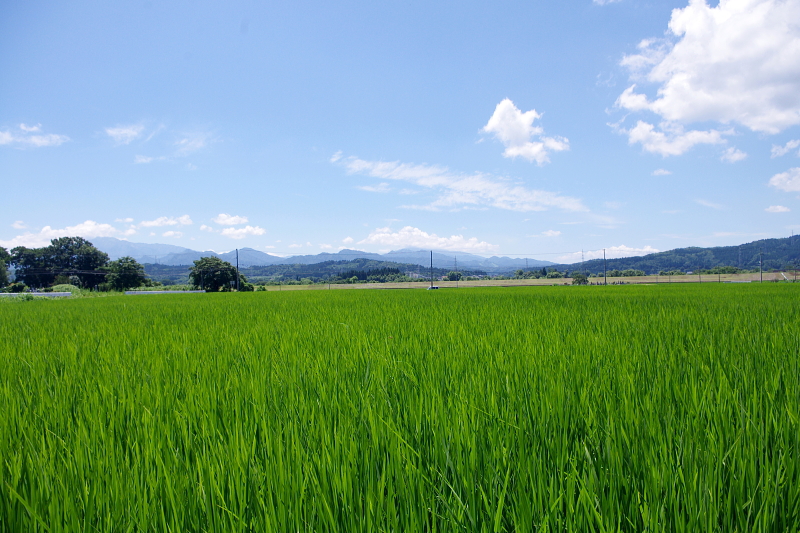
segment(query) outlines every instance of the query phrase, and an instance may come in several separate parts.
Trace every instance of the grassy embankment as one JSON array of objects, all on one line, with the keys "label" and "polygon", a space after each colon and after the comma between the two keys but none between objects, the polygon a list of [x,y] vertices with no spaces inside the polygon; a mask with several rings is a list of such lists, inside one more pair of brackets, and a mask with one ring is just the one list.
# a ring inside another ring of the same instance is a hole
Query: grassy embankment
[{"label": "grassy embankment", "polygon": [[353,291],[178,295],[21,302],[0,307],[0,531],[435,531],[618,531],[795,531],[800,529],[800,285],[711,285],[489,289],[462,291]]}]

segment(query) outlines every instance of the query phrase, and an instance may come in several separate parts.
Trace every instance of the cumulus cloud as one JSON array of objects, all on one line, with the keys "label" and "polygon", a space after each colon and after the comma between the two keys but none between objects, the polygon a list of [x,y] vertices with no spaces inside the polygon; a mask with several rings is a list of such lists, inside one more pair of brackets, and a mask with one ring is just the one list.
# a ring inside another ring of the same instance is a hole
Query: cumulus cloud
[{"label": "cumulus cloud", "polygon": [[183,233],[179,231],[170,230],[163,233],[162,236],[165,237],[179,238],[182,237]]},{"label": "cumulus cloud", "polygon": [[654,176],[663,176],[670,175],[673,173],[672,172],[665,169],[658,169],[652,172],[653,177]]},{"label": "cumulus cloud", "polygon": [[70,226],[60,229],[45,226],[38,233],[29,232],[15,237],[9,240],[0,240],[0,246],[10,249],[19,246],[25,246],[30,248],[37,247],[41,247],[49,245],[51,240],[60,237],[72,237],[79,236],[88,239],[95,237],[114,237],[126,234],[126,232],[118,229],[109,224],[101,223],[90,220],[84,222],[74,226]]},{"label": "cumulus cloud", "polygon": [[785,172],[774,175],[769,181],[769,185],[786,192],[800,192],[800,167],[794,167]]},{"label": "cumulus cloud", "polygon": [[8,130],[4,131],[0,131],[0,145],[10,145],[22,147],[40,147],[57,146],[70,140],[68,136],[56,134],[34,134],[40,132],[42,125],[28,126],[24,123],[19,125],[18,131]]},{"label": "cumulus cloud", "polygon": [[341,241],[345,244],[350,244],[354,242],[354,240],[353,238],[349,236],[344,239]]},{"label": "cumulus cloud", "polygon": [[119,145],[125,145],[129,144],[134,140],[141,136],[141,135],[144,130],[144,126],[141,124],[133,124],[135,125],[119,126],[105,129],[105,133],[114,140],[115,143]]},{"label": "cumulus cloud", "polygon": [[[631,257],[645,255],[661,251],[648,245],[640,248],[631,247],[624,245],[619,246],[613,246],[605,249],[605,257],[610,258]],[[573,263],[581,261],[582,252],[576,252],[559,256],[559,261],[565,263]],[[603,259],[604,249],[583,252],[583,257],[585,260],[598,259]]]},{"label": "cumulus cloud", "polygon": [[15,229],[26,229],[27,226],[25,225],[23,221],[19,220],[12,223],[12,227]]},{"label": "cumulus cloud", "polygon": [[680,155],[687,151],[694,146],[700,144],[720,144],[726,142],[722,136],[723,132],[715,130],[702,131],[696,130],[685,131],[681,125],[674,123],[662,122],[657,130],[652,124],[639,120],[635,126],[628,130],[618,127],[618,132],[628,134],[629,145],[640,143],[645,151],[661,155],[665,157],[669,156]]},{"label": "cumulus cloud", "polygon": [[552,192],[532,189],[513,184],[489,174],[477,173],[469,175],[453,172],[445,167],[422,164],[418,165],[395,162],[367,161],[350,156],[339,161],[350,174],[364,174],[380,179],[404,181],[439,192],[441,196],[429,205],[404,207],[438,210],[442,208],[480,208],[488,206],[515,211],[542,211],[552,207],[570,211],[589,211],[579,199]]},{"label": "cumulus cloud", "polygon": [[418,228],[407,226],[394,233],[390,228],[378,228],[371,232],[368,237],[358,242],[360,244],[386,245],[395,248],[404,248],[409,247],[416,248],[437,249],[453,251],[478,252],[489,252],[497,250],[499,246],[483,241],[479,241],[474,237],[467,239],[460,235],[455,235],[448,237],[440,237],[435,234],[429,234]]},{"label": "cumulus cloud", "polygon": [[233,216],[225,213],[221,213],[216,217],[212,218],[212,221],[218,224],[223,225],[234,225],[245,224],[248,222],[248,218],[245,216]]},{"label": "cumulus cloud", "polygon": [[512,158],[521,157],[540,165],[549,162],[549,152],[569,150],[569,140],[563,137],[545,137],[542,127],[533,125],[533,121],[542,117],[534,110],[521,112],[510,99],[503,99],[496,107],[495,111],[482,131],[494,134],[496,138],[502,142],[505,147],[503,156]]},{"label": "cumulus cloud", "polygon": [[640,42],[638,53],[623,57],[621,64],[630,69],[633,77],[656,85],[658,90],[654,99],[635,91],[635,85],[625,90],[617,101],[617,105],[631,111],[650,111],[662,117],[665,121],[685,124],[706,121],[741,124],[754,131],[773,134],[800,123],[800,37],[800,2],[783,0],[721,0],[714,8],[704,0],[691,0],[686,8],[673,10],[666,39],[651,39]]},{"label": "cumulus cloud", "polygon": [[203,223],[200,227],[201,232],[202,231],[213,232],[213,228],[204,224]]},{"label": "cumulus cloud", "polygon": [[774,205],[776,206],[770,206],[764,210],[767,212],[772,213],[781,213],[790,212],[791,210],[787,207],[779,205]]},{"label": "cumulus cloud", "polygon": [[[773,145],[771,151],[771,158],[779,157],[785,155],[796,148],[800,147],[800,140],[789,140],[787,144],[783,146]],[[800,151],[798,151],[798,156],[800,156]]]},{"label": "cumulus cloud", "polygon": [[746,153],[739,150],[734,147],[730,147],[722,154],[721,159],[723,161],[733,163],[743,160],[747,157]]},{"label": "cumulus cloud", "polygon": [[163,216],[151,221],[142,221],[139,226],[146,227],[159,227],[164,226],[187,225],[193,224],[193,222],[189,216],[190,215],[184,215],[176,218]]},{"label": "cumulus cloud", "polygon": [[546,237],[555,237],[561,235],[562,231],[552,230],[542,231],[542,235]]},{"label": "cumulus cloud", "polygon": [[249,225],[242,228],[238,228],[228,227],[221,231],[221,235],[235,239],[242,239],[248,236],[256,236],[265,234],[266,230],[258,226],[251,226]]}]

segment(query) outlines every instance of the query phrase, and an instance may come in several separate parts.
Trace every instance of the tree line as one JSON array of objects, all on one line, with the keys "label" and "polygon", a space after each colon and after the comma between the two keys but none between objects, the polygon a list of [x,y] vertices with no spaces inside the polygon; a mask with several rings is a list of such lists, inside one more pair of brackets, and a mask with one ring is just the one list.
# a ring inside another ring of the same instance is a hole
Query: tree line
[{"label": "tree line", "polygon": [[[99,250],[89,241],[80,237],[64,237],[51,240],[50,245],[39,248],[15,247],[9,251],[0,246],[0,287],[9,287],[11,291],[21,292],[29,288],[47,288],[55,285],[68,284],[83,288],[91,288],[99,290],[125,290],[132,287],[138,287],[150,283],[144,272],[144,267],[131,257],[125,257],[112,261],[106,253]],[[8,266],[14,269],[15,282],[9,284]]]}]

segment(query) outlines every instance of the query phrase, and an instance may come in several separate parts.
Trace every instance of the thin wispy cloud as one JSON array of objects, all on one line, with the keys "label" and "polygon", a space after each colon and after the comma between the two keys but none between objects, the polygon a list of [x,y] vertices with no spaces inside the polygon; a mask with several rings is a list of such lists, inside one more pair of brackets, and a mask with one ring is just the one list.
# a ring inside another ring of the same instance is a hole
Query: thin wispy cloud
[{"label": "thin wispy cloud", "polygon": [[189,215],[184,215],[179,217],[169,217],[163,216],[153,220],[140,222],[139,226],[146,227],[160,227],[165,226],[188,225],[194,224]]},{"label": "thin wispy cloud", "polygon": [[516,211],[542,211],[553,208],[569,211],[589,211],[579,199],[552,192],[527,188],[485,173],[463,174],[450,171],[447,167],[422,164],[409,164],[397,162],[367,161],[352,156],[338,160],[337,164],[343,165],[349,174],[363,174],[382,179],[408,182],[438,193],[439,197],[429,204],[405,207],[436,211],[444,209],[471,207],[488,207]]},{"label": "thin wispy cloud", "polygon": [[[777,145],[773,145],[771,151],[771,157],[773,158],[783,156],[797,148],[800,147],[800,139],[788,141],[785,145],[781,146]],[[800,151],[798,151],[797,155],[800,156]]]},{"label": "thin wispy cloud", "polygon": [[70,140],[69,136],[57,134],[39,134],[42,125],[30,126],[24,124],[20,124],[17,131],[12,130],[0,131],[0,145],[6,145],[15,146],[21,148],[34,148],[58,146]]},{"label": "thin wispy cloud", "polygon": [[695,203],[696,203],[702,206],[717,210],[721,210],[725,207],[720,204],[708,201],[704,199],[695,199]]},{"label": "thin wispy cloud", "polygon": [[115,143],[119,145],[127,145],[141,136],[144,129],[144,124],[133,124],[133,125],[110,127],[105,129],[105,134],[112,138]]}]

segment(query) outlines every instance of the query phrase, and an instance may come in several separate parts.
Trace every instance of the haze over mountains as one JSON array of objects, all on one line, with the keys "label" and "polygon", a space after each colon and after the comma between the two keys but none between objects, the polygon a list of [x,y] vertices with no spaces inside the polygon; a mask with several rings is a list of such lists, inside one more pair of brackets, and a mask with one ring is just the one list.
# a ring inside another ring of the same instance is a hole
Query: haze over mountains
[{"label": "haze over mountains", "polygon": [[[221,253],[210,251],[198,251],[176,245],[135,243],[110,237],[97,237],[90,240],[99,249],[107,253],[112,260],[128,255],[141,263],[172,265],[190,265],[196,260],[202,257],[215,256],[232,263],[236,261],[236,251]],[[359,258],[365,258],[426,266],[431,264],[430,250],[404,249],[381,254],[345,249],[335,253],[324,252],[319,254],[282,257],[269,254],[250,248],[241,248],[239,252],[239,263],[241,267],[287,264],[312,264],[328,261],[338,261]],[[437,268],[455,268],[456,257],[459,269],[483,270],[487,272],[502,272],[519,268],[548,266],[554,263],[534,259],[495,257],[487,258],[473,254],[463,252],[433,251],[433,266]]]}]

